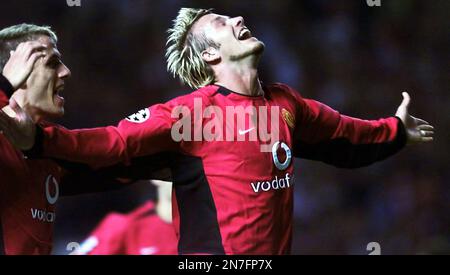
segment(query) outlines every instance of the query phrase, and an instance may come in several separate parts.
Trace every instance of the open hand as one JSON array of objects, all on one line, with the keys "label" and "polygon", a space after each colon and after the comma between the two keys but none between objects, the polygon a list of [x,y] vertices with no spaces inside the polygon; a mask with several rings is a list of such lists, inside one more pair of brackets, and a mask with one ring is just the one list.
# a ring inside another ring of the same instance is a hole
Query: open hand
[{"label": "open hand", "polygon": [[11,51],[10,54],[11,55],[8,61],[5,65],[2,74],[6,77],[13,87],[15,91],[22,86],[25,82],[32,71],[35,63],[39,58],[45,56],[45,50],[46,46],[39,42],[35,41],[30,41],[19,44],[15,51]]},{"label": "open hand", "polygon": [[402,92],[403,100],[401,104],[398,108],[396,114],[402,121],[405,127],[407,135],[407,144],[416,144],[429,142],[433,141],[434,129],[428,122],[419,118],[414,117],[409,114],[409,107],[411,99],[407,92]]}]

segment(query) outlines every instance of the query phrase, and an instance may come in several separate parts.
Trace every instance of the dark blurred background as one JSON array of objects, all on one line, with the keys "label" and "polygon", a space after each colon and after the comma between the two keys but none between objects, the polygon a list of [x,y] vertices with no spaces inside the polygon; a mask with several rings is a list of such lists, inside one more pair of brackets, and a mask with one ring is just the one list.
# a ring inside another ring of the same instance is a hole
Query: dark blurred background
[{"label": "dark blurred background", "polygon": [[[167,30],[180,7],[213,7],[219,14],[242,15],[255,36],[266,43],[266,49],[261,66],[261,79],[265,82],[284,82],[296,88],[306,97],[317,99],[348,115],[369,119],[392,116],[401,101],[401,91],[408,91],[412,97],[411,113],[425,119],[436,127],[436,136],[433,144],[407,148],[387,161],[359,170],[341,170],[318,163],[298,160],[295,193],[295,223],[293,254],[368,254],[366,247],[369,242],[379,242],[382,254],[450,254],[450,174],[448,162],[450,127],[450,80],[450,21],[448,17],[450,0],[381,0],[382,7],[368,7],[365,0],[291,0],[190,1],[172,0],[81,0],[82,7],[68,7],[66,0],[1,0],[0,28],[24,22],[51,25],[60,38],[59,48],[73,75],[66,88],[66,117],[59,122],[70,128],[101,126],[113,124],[139,109],[191,91],[167,74],[164,55]],[[143,181],[125,190],[70,198],[62,198],[58,201],[55,254],[67,254],[66,245],[70,242],[80,242],[108,211],[129,211],[144,201],[155,196],[151,186]]]}]

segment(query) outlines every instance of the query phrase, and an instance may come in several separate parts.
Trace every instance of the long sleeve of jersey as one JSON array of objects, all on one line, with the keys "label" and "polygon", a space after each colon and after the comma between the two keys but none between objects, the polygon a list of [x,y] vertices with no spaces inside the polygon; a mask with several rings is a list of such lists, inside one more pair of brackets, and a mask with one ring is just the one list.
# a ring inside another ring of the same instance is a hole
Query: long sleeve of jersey
[{"label": "long sleeve of jersey", "polygon": [[191,104],[192,100],[184,100],[187,98],[182,96],[175,99],[164,104],[158,104],[142,110],[130,116],[123,120],[116,126],[76,130],[69,130],[62,127],[38,127],[38,133],[36,139],[35,146],[25,154],[31,157],[47,157],[77,162],[87,164],[94,168],[99,168],[113,165],[118,163],[122,163],[127,165],[131,164],[134,159],[161,152],[175,150],[177,143],[172,140],[171,133],[172,126],[178,119],[171,116],[172,110],[178,106],[183,106],[187,108],[192,108]]},{"label": "long sleeve of jersey", "polygon": [[312,100],[302,98],[297,92],[290,90],[298,104],[298,110],[296,120],[296,127],[294,135],[294,156],[301,158],[320,161],[339,167],[346,168],[356,168],[363,167],[384,159],[394,154],[404,147],[406,143],[406,134],[403,124],[400,119],[396,117],[392,117],[375,120],[364,120],[343,115],[322,103]]}]

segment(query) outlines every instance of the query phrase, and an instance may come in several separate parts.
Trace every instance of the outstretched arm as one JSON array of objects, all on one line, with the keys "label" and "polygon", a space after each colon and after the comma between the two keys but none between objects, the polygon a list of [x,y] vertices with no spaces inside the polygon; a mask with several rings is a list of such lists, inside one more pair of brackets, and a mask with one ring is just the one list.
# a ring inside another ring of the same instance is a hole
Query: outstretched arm
[{"label": "outstretched arm", "polygon": [[302,158],[321,161],[338,167],[349,168],[356,168],[366,166],[378,161],[383,160],[399,151],[407,144],[413,144],[429,142],[433,140],[434,128],[425,121],[411,116],[408,111],[410,100],[409,94],[403,93],[404,99],[397,111],[396,116],[378,120],[363,120],[342,115],[324,104],[297,96],[301,111],[295,138],[294,156]]},{"label": "outstretched arm", "polygon": [[178,97],[163,104],[157,104],[139,111],[123,120],[116,126],[103,127],[89,129],[69,130],[59,126],[46,127],[36,126],[27,114],[11,99],[10,106],[14,111],[16,117],[12,118],[0,110],[0,131],[3,130],[4,134],[15,147],[25,152],[28,157],[40,158],[53,158],[87,164],[93,168],[99,168],[113,165],[118,163],[129,164],[136,158],[142,157],[165,151],[177,151],[181,143],[172,138],[172,125],[179,120],[179,116],[171,114],[173,110],[177,110],[180,106],[193,109],[195,98],[204,97],[202,93],[192,93],[187,95]]},{"label": "outstretched arm", "polygon": [[119,163],[130,164],[132,159],[164,151],[176,150],[177,145],[171,137],[171,130],[174,119],[171,115],[172,106],[170,102],[165,104],[158,104],[143,110],[123,120],[116,126],[103,127],[89,129],[69,130],[59,126],[36,126],[27,114],[18,105],[12,98],[9,106],[15,111],[15,118],[10,117],[5,113],[0,111],[0,129],[15,147],[23,151],[28,157],[37,158],[53,158],[87,164],[93,168],[109,166]]}]

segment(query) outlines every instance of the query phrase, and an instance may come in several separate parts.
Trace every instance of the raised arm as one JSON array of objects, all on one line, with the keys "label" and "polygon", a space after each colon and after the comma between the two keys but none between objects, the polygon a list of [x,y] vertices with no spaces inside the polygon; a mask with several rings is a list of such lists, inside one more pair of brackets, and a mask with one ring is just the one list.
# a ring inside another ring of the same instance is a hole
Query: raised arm
[{"label": "raised arm", "polygon": [[45,56],[45,51],[40,51],[46,47],[46,46],[36,41],[30,41],[19,44],[15,51],[10,52],[10,58],[2,68],[0,76],[0,109],[9,104],[8,103],[8,99],[18,88],[22,86],[30,74],[36,61],[41,57]]}]

